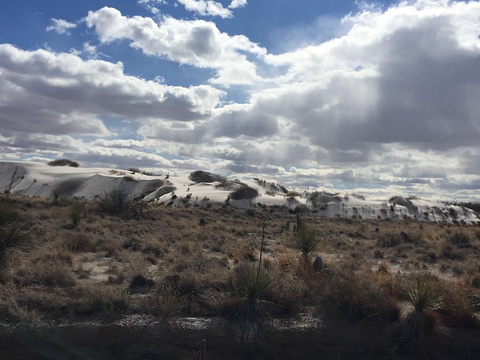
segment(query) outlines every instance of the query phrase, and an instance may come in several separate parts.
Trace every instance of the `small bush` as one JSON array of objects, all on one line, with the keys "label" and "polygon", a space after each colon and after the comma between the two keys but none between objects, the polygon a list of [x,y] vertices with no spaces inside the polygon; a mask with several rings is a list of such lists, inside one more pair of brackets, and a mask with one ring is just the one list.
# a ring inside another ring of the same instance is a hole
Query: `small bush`
[{"label": "small bush", "polygon": [[469,235],[463,232],[457,232],[450,234],[447,239],[450,244],[457,247],[464,245],[469,245],[471,242]]},{"label": "small bush", "polygon": [[109,192],[106,192],[102,198],[101,196],[99,205],[100,211],[106,213],[110,215],[114,215],[119,216],[130,219],[138,219],[144,217],[144,213],[145,203],[141,201],[136,201],[132,199],[129,199],[128,194],[126,191],[119,189],[113,189]]},{"label": "small bush", "polygon": [[68,250],[72,252],[81,252],[92,251],[95,249],[95,245],[90,238],[85,234],[80,234],[82,233],[78,234],[75,234],[68,237],[69,238],[65,240],[65,246],[66,244]]},{"label": "small bush", "polygon": [[49,167],[50,166],[66,166],[75,167],[79,167],[79,165],[77,162],[67,159],[58,159],[48,162]]},{"label": "small bush", "polygon": [[205,182],[205,183],[220,182],[222,183],[226,181],[226,178],[219,175],[214,174],[207,172],[199,170],[191,173],[189,177],[190,180],[196,183]]},{"label": "small bush", "polygon": [[256,198],[259,194],[257,189],[252,188],[245,184],[241,184],[241,187],[233,191],[229,195],[231,199],[236,200],[248,200]]},{"label": "small bush", "polygon": [[12,206],[13,205],[3,200],[0,204],[0,272],[2,271],[5,265],[8,253],[14,250],[25,249],[28,244],[28,236],[21,226],[23,221],[19,214]]},{"label": "small bush", "polygon": [[70,210],[69,215],[73,227],[76,228],[79,224],[83,216],[84,208],[81,203],[75,203],[71,206]]},{"label": "small bush", "polygon": [[399,246],[402,242],[402,239],[400,235],[396,234],[393,234],[389,233],[391,234],[386,234],[381,237],[377,240],[377,246],[381,247],[385,247],[387,248]]},{"label": "small bush", "polygon": [[134,178],[134,177],[130,175],[127,175],[123,177],[123,180],[129,182],[138,182],[138,180]]},{"label": "small bush", "polygon": [[283,196],[288,197],[299,197],[302,195],[299,192],[295,191],[291,191],[293,190],[289,191]]}]

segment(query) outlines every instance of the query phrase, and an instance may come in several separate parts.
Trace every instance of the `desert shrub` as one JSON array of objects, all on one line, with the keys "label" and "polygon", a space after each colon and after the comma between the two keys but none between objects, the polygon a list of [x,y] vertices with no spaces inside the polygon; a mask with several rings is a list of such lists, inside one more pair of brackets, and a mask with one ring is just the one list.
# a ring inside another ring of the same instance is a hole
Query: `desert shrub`
[{"label": "desert shrub", "polygon": [[0,272],[4,269],[8,253],[15,250],[25,249],[29,245],[27,233],[22,228],[23,220],[20,215],[12,205],[12,204],[6,201],[1,201],[0,204]]},{"label": "desert shrub", "polygon": [[456,246],[469,245],[471,242],[470,236],[467,234],[463,232],[458,231],[453,233],[448,236],[447,240],[451,245]]},{"label": "desert shrub", "polygon": [[113,189],[110,191],[105,193],[100,199],[99,205],[100,211],[106,213],[110,215],[114,215],[121,216],[125,218],[132,218],[136,219],[144,217],[144,210],[145,204],[141,201],[136,201],[132,199],[129,199],[128,194],[126,191],[119,189]]},{"label": "desert shrub", "polygon": [[74,203],[71,207],[69,212],[69,216],[73,227],[76,228],[79,224],[83,216],[84,208],[83,204],[78,203]]},{"label": "desert shrub", "polygon": [[383,235],[377,240],[377,246],[382,247],[387,247],[387,248],[399,246],[402,242],[402,237],[398,234],[394,234],[391,233]]},{"label": "desert shrub", "polygon": [[37,265],[35,269],[35,274],[31,274],[29,283],[42,285],[54,287],[71,287],[76,285],[76,281],[69,266],[64,263],[43,263]]},{"label": "desert shrub", "polygon": [[71,304],[68,311],[77,315],[89,315],[97,313],[106,314],[123,314],[127,312],[130,306],[128,296],[125,292],[121,292],[115,289],[96,289],[92,290],[82,289],[81,294],[79,294],[78,299],[75,303]]},{"label": "desert shrub", "polygon": [[79,165],[77,162],[67,159],[58,159],[48,162],[49,167],[50,166],[66,166],[75,167],[79,167]]},{"label": "desert shrub", "polygon": [[293,190],[289,191],[283,196],[288,197],[299,197],[302,195],[299,192],[295,191],[291,191]]},{"label": "desert shrub", "polygon": [[130,281],[129,289],[128,289],[130,293],[145,293],[155,285],[154,281],[151,279],[149,279],[140,274],[136,274],[138,275],[135,275],[131,282]]},{"label": "desert shrub", "polygon": [[369,319],[373,321],[384,321],[393,322],[398,320],[400,313],[395,293],[400,286],[394,279],[387,275],[376,272],[368,268],[362,269],[355,271],[353,267],[345,266],[338,268],[327,266],[327,271],[321,275],[321,281],[319,281],[317,291],[321,292],[320,302],[329,309],[333,313],[346,313],[360,319]]},{"label": "desert shrub", "polygon": [[192,172],[189,177],[190,180],[196,183],[204,182],[206,183],[219,182],[224,183],[226,180],[226,178],[222,176],[203,171],[199,170]]},{"label": "desert shrub", "polygon": [[103,197],[100,198],[99,206],[101,211],[107,213],[111,215],[117,215],[121,213],[126,210],[128,201],[128,193],[122,190],[118,189],[113,189],[110,191],[105,193]]},{"label": "desert shrub", "polygon": [[74,234],[69,236],[65,241],[65,245],[66,245],[68,250],[72,252],[79,252],[92,251],[95,249],[95,245],[91,239],[90,237],[85,234],[81,233],[77,234]]},{"label": "desert shrub", "polygon": [[130,175],[125,175],[123,178],[124,181],[129,182],[137,182],[139,181],[132,176]]},{"label": "desert shrub", "polygon": [[73,193],[79,189],[82,184],[82,180],[76,179],[72,179],[61,183],[54,187],[51,192],[52,199],[54,205],[58,205],[64,203],[64,199],[68,197],[73,195]]},{"label": "desert shrub", "polygon": [[245,184],[241,184],[241,186],[230,193],[230,198],[234,200],[248,200],[256,198],[259,195],[258,190],[251,187]]}]

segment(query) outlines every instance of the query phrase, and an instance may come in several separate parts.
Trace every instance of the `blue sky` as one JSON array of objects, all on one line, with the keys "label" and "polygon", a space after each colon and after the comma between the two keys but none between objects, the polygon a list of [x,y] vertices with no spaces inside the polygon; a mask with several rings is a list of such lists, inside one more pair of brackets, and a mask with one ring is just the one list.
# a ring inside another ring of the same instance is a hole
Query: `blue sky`
[{"label": "blue sky", "polygon": [[421,0],[401,2],[246,0],[131,0],[43,1],[17,0],[0,3],[0,149],[4,160],[44,160],[68,156],[85,166],[140,167],[163,174],[205,169],[231,176],[272,178],[291,187],[355,191],[368,195],[413,194],[429,197],[471,199],[480,195],[480,90],[480,3],[476,1]]}]

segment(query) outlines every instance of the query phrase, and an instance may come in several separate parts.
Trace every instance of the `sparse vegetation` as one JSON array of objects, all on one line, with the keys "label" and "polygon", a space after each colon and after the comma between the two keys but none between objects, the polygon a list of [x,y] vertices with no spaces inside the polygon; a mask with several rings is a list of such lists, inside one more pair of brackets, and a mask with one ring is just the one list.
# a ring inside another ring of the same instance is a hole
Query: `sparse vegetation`
[{"label": "sparse vegetation", "polygon": [[[139,315],[139,319],[162,319],[161,323],[173,324],[185,317],[215,318],[221,316],[228,317],[230,330],[243,341],[265,340],[253,346],[260,348],[280,334],[275,327],[286,321],[286,341],[296,334],[293,325],[307,326],[302,335],[303,343],[315,333],[308,345],[315,347],[316,342],[327,341],[317,351],[333,346],[339,349],[354,348],[367,359],[373,349],[382,352],[378,359],[389,358],[396,344],[402,352],[426,352],[436,359],[449,359],[434,345],[441,341],[452,348],[448,354],[464,354],[460,344],[475,356],[480,350],[476,342],[479,323],[474,316],[479,307],[478,227],[388,220],[328,219],[305,213],[298,231],[292,230],[296,215],[283,208],[248,211],[223,207],[188,208],[151,204],[147,216],[131,216],[129,203],[139,204],[128,197],[128,192],[116,189],[95,202],[75,199],[70,206],[53,206],[51,200],[8,195],[8,206],[0,208],[0,220],[3,225],[7,219],[18,219],[17,228],[24,235],[24,219],[29,219],[29,252],[20,252],[11,247],[6,251],[9,261],[0,286],[0,317],[6,322],[79,321],[115,321],[127,315]],[[312,267],[311,255],[314,251],[324,259],[322,271],[304,276],[301,265]],[[307,327],[319,323],[324,327],[321,336]],[[448,328],[449,338],[436,331],[436,323]],[[262,247],[260,230],[265,218],[268,222]],[[404,240],[400,234],[407,231],[412,241]],[[356,358],[357,354],[341,353],[342,357]],[[424,268],[430,269],[430,276],[420,272]]]}]

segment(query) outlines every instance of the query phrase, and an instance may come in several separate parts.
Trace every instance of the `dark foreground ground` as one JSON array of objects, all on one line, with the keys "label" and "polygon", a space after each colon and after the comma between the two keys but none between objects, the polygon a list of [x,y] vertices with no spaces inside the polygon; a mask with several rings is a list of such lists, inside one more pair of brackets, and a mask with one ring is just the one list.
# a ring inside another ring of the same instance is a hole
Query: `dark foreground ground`
[{"label": "dark foreground ground", "polygon": [[352,321],[351,319],[337,319],[322,330],[301,332],[297,331],[266,331],[264,340],[253,343],[241,343],[236,341],[226,329],[211,331],[173,329],[157,326],[140,327],[102,326],[72,326],[52,328],[35,328],[18,326],[12,331],[0,331],[0,359],[50,359],[79,359],[157,359],[166,360],[189,359],[229,360],[252,359],[278,360],[283,359],[451,359],[480,359],[480,331],[464,330],[457,330],[453,333],[440,334],[436,331],[426,335],[423,350],[416,355],[396,354],[394,340],[395,326]]}]

